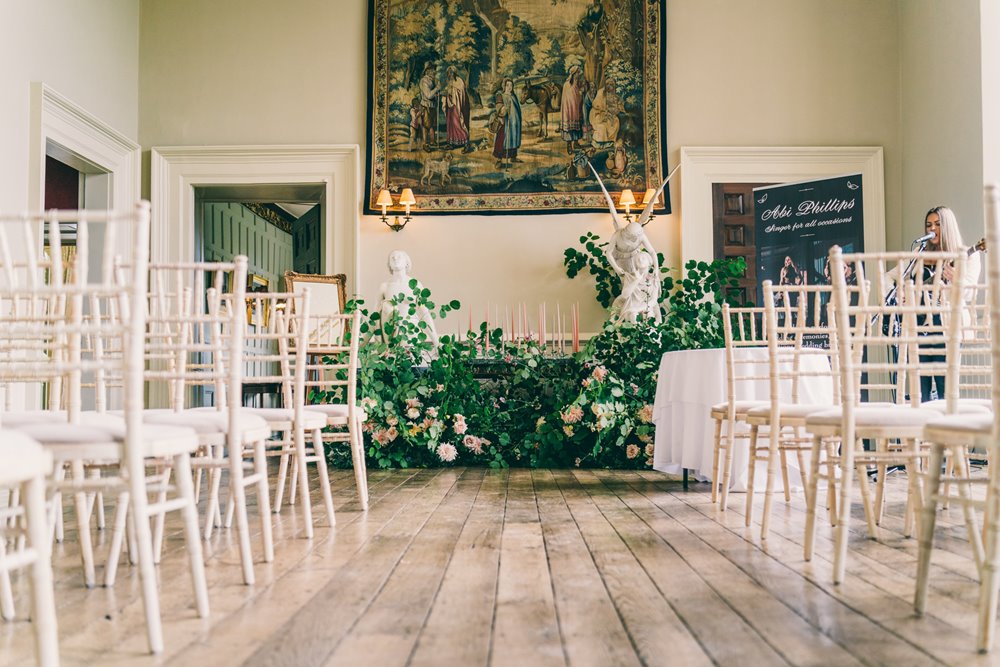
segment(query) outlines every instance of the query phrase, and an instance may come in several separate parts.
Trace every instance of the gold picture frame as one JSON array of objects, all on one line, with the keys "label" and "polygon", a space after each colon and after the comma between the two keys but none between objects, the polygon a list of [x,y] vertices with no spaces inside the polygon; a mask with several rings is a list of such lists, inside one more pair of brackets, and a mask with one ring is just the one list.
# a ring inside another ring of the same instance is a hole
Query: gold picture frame
[{"label": "gold picture frame", "polygon": [[306,274],[287,270],[284,274],[286,290],[291,293],[295,293],[308,286],[310,290],[310,315],[326,315],[343,313],[346,308],[346,274]]},{"label": "gold picture frame", "polygon": [[[270,280],[266,277],[259,274],[252,273],[248,273],[247,278],[247,322],[252,325],[268,328],[270,320],[270,307],[268,301],[259,301],[248,295],[256,293],[265,293],[270,291]],[[255,305],[259,303],[262,305],[259,309]]]}]

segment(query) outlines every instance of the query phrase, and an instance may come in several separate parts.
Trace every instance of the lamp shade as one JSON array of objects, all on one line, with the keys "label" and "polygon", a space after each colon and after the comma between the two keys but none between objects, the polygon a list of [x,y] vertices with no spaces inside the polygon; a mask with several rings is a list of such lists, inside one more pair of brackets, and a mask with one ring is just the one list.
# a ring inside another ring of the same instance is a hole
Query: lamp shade
[{"label": "lamp shade", "polygon": [[619,206],[630,206],[635,205],[636,201],[633,192],[629,189],[623,189],[620,195],[619,202]]},{"label": "lamp shade", "polygon": [[382,189],[380,192],[376,201],[376,206],[388,207],[393,205],[392,198],[390,192],[386,189]]},{"label": "lamp shade", "polygon": [[644,206],[654,199],[656,194],[656,190],[651,188],[646,190],[643,199],[642,203]]},{"label": "lamp shade", "polygon": [[413,191],[409,188],[404,188],[400,196],[399,204],[408,206],[410,205],[414,205],[416,202]]}]

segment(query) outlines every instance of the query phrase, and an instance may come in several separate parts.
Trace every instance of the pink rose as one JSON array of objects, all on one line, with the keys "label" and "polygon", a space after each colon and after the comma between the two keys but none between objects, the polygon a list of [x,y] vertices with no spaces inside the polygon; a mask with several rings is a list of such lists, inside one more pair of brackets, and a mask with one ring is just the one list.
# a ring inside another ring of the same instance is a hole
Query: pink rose
[{"label": "pink rose", "polygon": [[452,462],[457,458],[458,452],[455,446],[449,443],[443,443],[437,448],[436,452],[440,459],[445,462]]},{"label": "pink rose", "polygon": [[636,458],[639,454],[640,450],[638,446],[634,444],[629,444],[626,449],[626,455],[628,459],[632,459]]}]

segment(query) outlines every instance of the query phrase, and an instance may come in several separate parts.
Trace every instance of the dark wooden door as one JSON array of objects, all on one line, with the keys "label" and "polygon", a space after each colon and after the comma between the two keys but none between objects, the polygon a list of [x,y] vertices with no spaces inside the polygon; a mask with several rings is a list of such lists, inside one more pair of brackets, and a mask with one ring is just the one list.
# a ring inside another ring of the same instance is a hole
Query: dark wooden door
[{"label": "dark wooden door", "polygon": [[740,281],[738,300],[740,304],[747,304],[753,301],[757,290],[755,232],[753,188],[768,185],[768,183],[716,183],[712,185],[713,207],[714,259],[744,257],[746,264],[746,273]]}]

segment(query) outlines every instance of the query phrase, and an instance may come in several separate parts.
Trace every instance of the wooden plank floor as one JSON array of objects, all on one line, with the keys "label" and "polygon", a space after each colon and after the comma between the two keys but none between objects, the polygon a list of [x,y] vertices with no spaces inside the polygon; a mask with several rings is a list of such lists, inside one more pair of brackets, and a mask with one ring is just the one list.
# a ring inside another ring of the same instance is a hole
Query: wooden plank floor
[{"label": "wooden plank floor", "polygon": [[[135,569],[123,564],[115,589],[84,589],[72,530],[54,554],[63,665],[597,665],[975,665],[1000,663],[1000,656],[980,656],[973,652],[978,589],[975,568],[957,508],[941,512],[933,568],[929,613],[920,619],[911,612],[917,543],[901,536],[905,476],[890,477],[888,507],[880,541],[867,540],[859,507],[853,527],[847,582],[832,586],[832,531],[822,512],[814,561],[801,559],[805,510],[801,495],[775,503],[771,537],[763,544],[759,536],[759,501],[753,529],[744,528],[743,495],[733,495],[727,513],[713,507],[705,483],[683,491],[680,482],[654,472],[561,470],[503,471],[460,469],[370,472],[371,508],[360,513],[350,471],[335,471],[332,480],[338,524],[329,528],[318,495],[314,505],[317,527],[313,541],[301,538],[301,513],[287,505],[275,519],[276,561],[256,564],[257,584],[242,585],[234,534],[224,529],[205,545],[212,615],[200,620],[194,613],[179,521],[171,518],[160,575],[166,652],[157,657],[146,655],[143,613]],[[24,576],[14,576],[19,619],[0,625],[0,665],[31,664],[33,655]],[[109,537],[94,531],[102,557]]]}]

